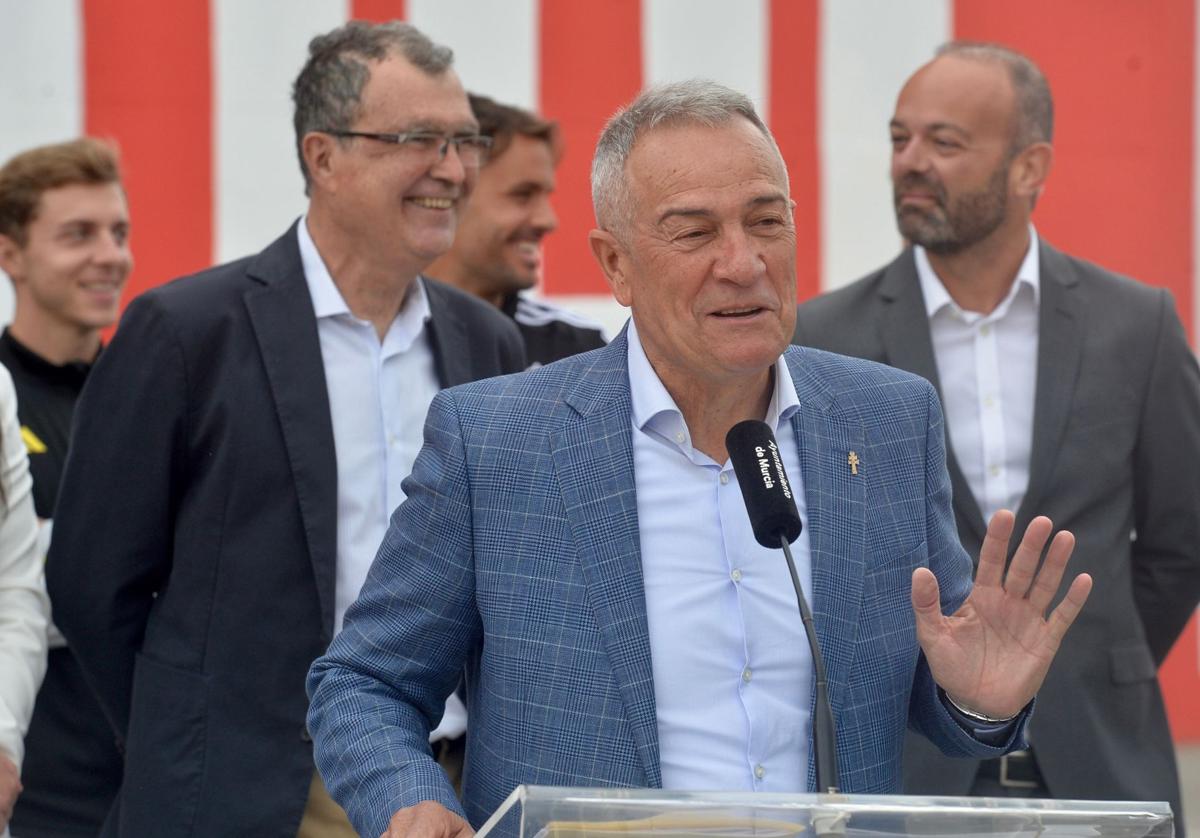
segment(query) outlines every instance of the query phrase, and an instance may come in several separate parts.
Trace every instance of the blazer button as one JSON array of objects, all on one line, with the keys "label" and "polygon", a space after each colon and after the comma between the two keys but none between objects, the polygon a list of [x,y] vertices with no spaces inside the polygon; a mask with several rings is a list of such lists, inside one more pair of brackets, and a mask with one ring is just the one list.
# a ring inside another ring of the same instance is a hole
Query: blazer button
[{"label": "blazer button", "polygon": [[305,743],[311,743],[312,739],[310,734],[306,727],[302,727],[300,734],[300,740]]}]

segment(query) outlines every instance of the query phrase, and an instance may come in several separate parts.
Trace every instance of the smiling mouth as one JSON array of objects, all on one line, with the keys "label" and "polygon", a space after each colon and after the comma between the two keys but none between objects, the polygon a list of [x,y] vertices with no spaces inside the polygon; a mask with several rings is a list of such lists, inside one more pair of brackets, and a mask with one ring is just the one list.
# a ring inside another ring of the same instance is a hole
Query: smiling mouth
[{"label": "smiling mouth", "polygon": [[719,311],[713,313],[714,316],[725,318],[742,318],[752,316],[762,311],[762,307],[749,307],[745,308],[728,309]]},{"label": "smiling mouth", "polygon": [[430,209],[446,210],[452,208],[454,204],[453,199],[447,198],[425,197],[413,197],[408,200],[422,207]]}]

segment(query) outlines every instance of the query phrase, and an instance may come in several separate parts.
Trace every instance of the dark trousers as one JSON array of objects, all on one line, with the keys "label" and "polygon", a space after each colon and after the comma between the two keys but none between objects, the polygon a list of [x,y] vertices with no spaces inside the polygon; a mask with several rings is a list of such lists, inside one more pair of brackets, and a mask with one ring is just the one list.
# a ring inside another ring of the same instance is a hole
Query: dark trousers
[{"label": "dark trousers", "polygon": [[67,648],[50,650],[47,674],[39,692],[29,730],[25,739],[26,753],[22,768],[23,791],[18,799],[11,822],[12,833],[23,838],[92,838],[97,835],[113,803],[121,783],[124,762],[116,748],[113,731],[87,684],[77,663]]}]

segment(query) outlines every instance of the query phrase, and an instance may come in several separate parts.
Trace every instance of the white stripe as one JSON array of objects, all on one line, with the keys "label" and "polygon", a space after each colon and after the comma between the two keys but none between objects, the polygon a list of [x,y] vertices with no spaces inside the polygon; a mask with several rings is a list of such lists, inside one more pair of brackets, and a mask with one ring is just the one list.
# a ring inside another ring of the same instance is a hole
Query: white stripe
[{"label": "white stripe", "polygon": [[765,112],[769,54],[767,0],[642,0],[644,78],[647,85],[700,77],[713,80],[746,94],[761,114]]},{"label": "white stripe", "polygon": [[78,2],[74,0],[0,0],[0,101],[3,105],[3,116],[0,120],[0,163],[18,152],[37,145],[68,140],[79,136],[83,129],[82,51],[81,47],[82,25]]},{"label": "white stripe", "polygon": [[589,295],[575,294],[563,294],[561,295],[547,295],[545,299],[570,310],[580,317],[585,318],[600,327],[606,339],[611,339],[623,328],[629,316],[629,309],[619,305],[610,294]]},{"label": "white stripe", "polygon": [[900,87],[912,72],[931,58],[936,47],[952,36],[951,0],[909,0],[900,4],[889,0],[824,0],[821,9],[820,145],[822,152],[821,190],[822,258],[822,287],[827,290],[847,283],[893,259],[901,245],[892,209],[889,170],[888,126]]},{"label": "white stripe", "polygon": [[599,322],[583,316],[560,303],[552,303],[546,298],[533,298],[523,294],[518,297],[514,320],[528,326],[543,326],[558,322],[581,329],[603,330]]},{"label": "white stripe", "polygon": [[536,110],[539,99],[538,57],[539,53],[538,2],[533,0],[407,0],[407,19],[432,39],[453,49],[455,54],[454,66],[468,91],[485,94],[505,104]]},{"label": "white stripe", "polygon": [[282,233],[307,205],[297,159],[292,122],[291,86],[306,58],[310,38],[341,25],[348,18],[347,0],[214,0],[212,11],[214,202],[214,261],[221,262],[258,252]]},{"label": "white stripe", "polygon": [[[21,151],[40,145],[73,139],[82,133],[84,125],[82,75],[82,25],[78,0],[0,0],[0,101],[3,115],[0,119],[0,165]],[[11,321],[13,309],[12,287],[7,277],[0,271],[0,325]]]}]

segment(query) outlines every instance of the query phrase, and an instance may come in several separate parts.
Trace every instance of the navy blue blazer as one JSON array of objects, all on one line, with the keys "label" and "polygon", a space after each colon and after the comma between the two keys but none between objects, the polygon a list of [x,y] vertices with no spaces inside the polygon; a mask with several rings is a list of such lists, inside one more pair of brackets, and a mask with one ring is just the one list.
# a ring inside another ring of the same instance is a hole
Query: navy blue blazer
[{"label": "navy blue blazer", "polygon": [[[93,370],[77,409],[73,441],[63,481],[47,572],[56,619],[99,698],[125,755],[124,781],[106,833],[130,836],[296,836],[314,770],[305,721],[304,677],[312,661],[324,651],[333,633],[337,530],[336,454],[317,325],[293,228],[259,254],[151,289],[129,304],[116,336]],[[492,306],[448,286],[429,281],[430,320],[427,331],[440,382],[446,386],[525,367],[516,327]]]}]

